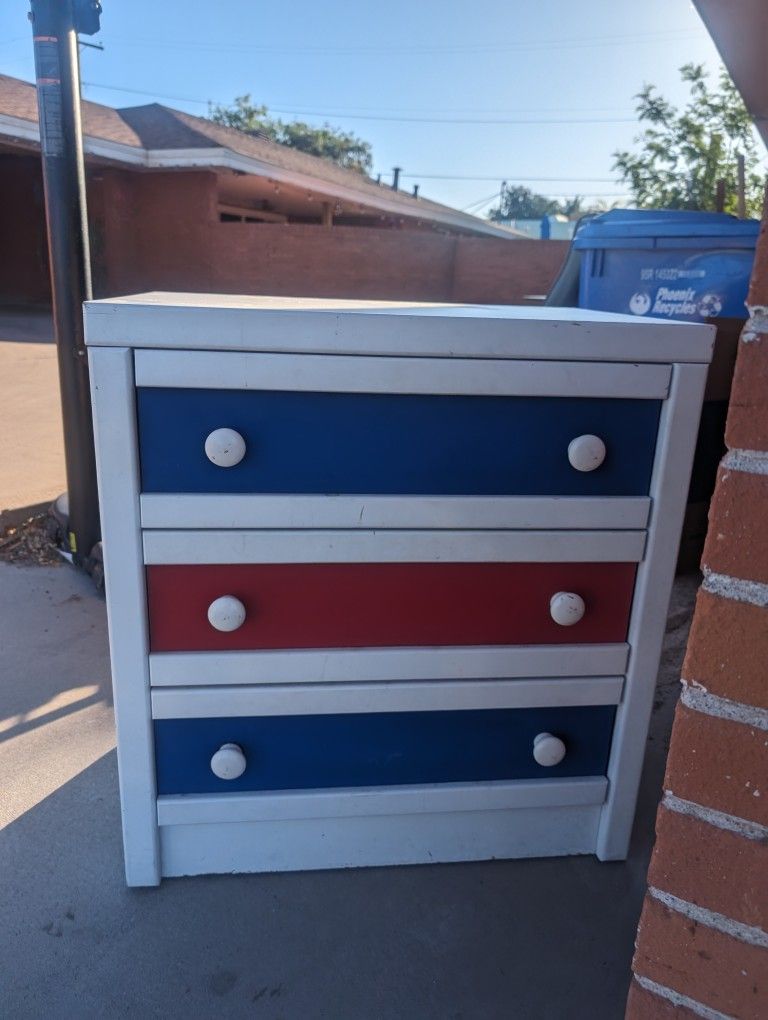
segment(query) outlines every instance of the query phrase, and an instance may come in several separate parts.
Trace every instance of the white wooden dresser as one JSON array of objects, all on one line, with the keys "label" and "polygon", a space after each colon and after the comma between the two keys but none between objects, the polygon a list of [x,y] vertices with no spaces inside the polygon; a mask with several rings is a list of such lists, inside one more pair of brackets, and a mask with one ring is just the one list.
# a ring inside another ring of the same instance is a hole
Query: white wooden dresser
[{"label": "white wooden dresser", "polygon": [[97,447],[127,880],[132,885],[155,885],[165,876],[595,853],[601,859],[622,859],[627,851],[713,332],[711,327],[572,310],[161,294],[88,302],[86,315]]}]

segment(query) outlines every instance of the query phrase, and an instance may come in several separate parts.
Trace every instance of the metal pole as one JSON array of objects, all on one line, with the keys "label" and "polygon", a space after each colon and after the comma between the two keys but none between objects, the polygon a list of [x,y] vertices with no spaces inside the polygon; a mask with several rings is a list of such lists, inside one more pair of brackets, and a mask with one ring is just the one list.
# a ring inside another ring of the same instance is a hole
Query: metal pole
[{"label": "metal pole", "polygon": [[716,211],[720,213],[724,212],[726,196],[726,181],[723,179],[719,179],[716,183],[716,197],[715,201],[716,207]]},{"label": "metal pole", "polygon": [[744,154],[740,153],[737,156],[737,195],[738,203],[737,214],[740,219],[746,219],[746,162]]},{"label": "metal pole", "polygon": [[86,567],[91,551],[100,538],[100,531],[87,358],[83,332],[82,301],[92,298],[80,105],[78,45],[71,0],[30,0],[35,64],[55,337],[57,346],[69,505],[68,544],[76,564]]}]

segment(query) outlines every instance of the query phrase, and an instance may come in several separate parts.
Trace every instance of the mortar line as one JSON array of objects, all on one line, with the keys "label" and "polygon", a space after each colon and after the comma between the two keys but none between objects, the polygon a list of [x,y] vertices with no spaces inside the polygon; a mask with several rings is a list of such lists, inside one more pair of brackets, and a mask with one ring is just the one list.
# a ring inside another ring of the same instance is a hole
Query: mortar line
[{"label": "mortar line", "polygon": [[768,607],[768,584],[736,578],[729,575],[717,573],[705,567],[704,572],[704,578],[701,588],[711,594],[717,595],[734,601],[745,602],[763,608]]},{"label": "mortar line", "polygon": [[747,944],[760,948],[768,948],[768,934],[760,928],[736,921],[722,914],[697,905],[652,886],[648,886],[648,894],[670,909],[694,921]]},{"label": "mortar line", "polygon": [[678,797],[670,790],[666,790],[662,802],[667,809],[676,813],[691,817],[721,829],[758,842],[768,842],[768,827],[687,800]]},{"label": "mortar line", "polygon": [[737,1020],[731,1015],[722,1013],[668,987],[655,982],[650,979],[635,973],[634,977],[640,986],[658,996],[668,1001],[679,1008],[685,1008],[706,1020]]},{"label": "mortar line", "polygon": [[768,730],[768,710],[723,698],[697,687],[684,683],[680,699],[685,706],[701,713],[750,726],[762,730]]}]

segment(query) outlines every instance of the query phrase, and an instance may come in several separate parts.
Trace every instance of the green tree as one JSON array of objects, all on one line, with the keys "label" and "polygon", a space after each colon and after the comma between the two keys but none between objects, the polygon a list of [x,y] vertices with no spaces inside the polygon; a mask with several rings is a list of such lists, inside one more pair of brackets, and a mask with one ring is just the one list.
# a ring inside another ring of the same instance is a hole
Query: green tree
[{"label": "green tree", "polygon": [[690,99],[684,109],[679,109],[665,99],[653,85],[646,84],[637,96],[637,114],[645,129],[635,140],[637,151],[615,151],[613,167],[629,187],[637,207],[702,210],[716,210],[717,181],[725,181],[725,211],[736,213],[738,197],[738,155],[744,156],[746,171],[746,207],[748,215],[759,215],[765,178],[759,172],[758,152],[750,115],[725,69],[720,70],[715,88],[710,86],[707,73],[702,65],[689,63],[680,68],[681,79],[689,85]]},{"label": "green tree", "polygon": [[604,202],[591,203],[587,206],[580,195],[561,201],[539,194],[524,186],[505,186],[502,191],[499,204],[488,212],[488,218],[495,221],[531,219],[539,219],[547,216],[559,214],[571,219],[577,219],[583,215],[604,211],[608,208]]},{"label": "green tree", "polygon": [[300,121],[286,122],[269,116],[267,106],[253,104],[250,93],[236,98],[230,106],[215,104],[209,108],[209,118],[216,123],[237,129],[246,133],[265,137],[273,141],[328,160],[340,166],[366,174],[370,172],[373,164],[372,150],[370,144],[352,134],[345,132],[326,123],[321,127],[315,127]]},{"label": "green tree", "polygon": [[536,219],[555,214],[561,211],[559,203],[555,200],[536,193],[524,186],[519,185],[504,188],[500,197],[499,205],[491,209],[488,213],[488,218],[496,221],[512,219]]}]

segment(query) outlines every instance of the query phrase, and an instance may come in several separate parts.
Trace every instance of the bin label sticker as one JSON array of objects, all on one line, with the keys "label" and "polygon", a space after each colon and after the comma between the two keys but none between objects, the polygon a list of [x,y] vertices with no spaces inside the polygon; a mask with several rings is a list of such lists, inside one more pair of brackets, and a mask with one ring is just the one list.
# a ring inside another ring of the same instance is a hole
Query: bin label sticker
[{"label": "bin label sticker", "polygon": [[714,293],[697,294],[694,288],[680,288],[676,289],[662,286],[657,289],[654,297],[647,291],[636,291],[629,300],[629,308],[632,314],[674,317],[685,316],[716,317],[724,307],[722,297]]}]

